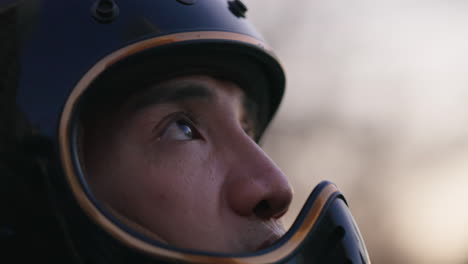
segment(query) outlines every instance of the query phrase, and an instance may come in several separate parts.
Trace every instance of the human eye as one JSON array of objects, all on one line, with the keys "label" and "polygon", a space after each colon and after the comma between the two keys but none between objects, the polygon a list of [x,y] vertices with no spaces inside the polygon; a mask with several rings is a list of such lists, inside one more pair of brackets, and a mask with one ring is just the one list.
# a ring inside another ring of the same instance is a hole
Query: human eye
[{"label": "human eye", "polygon": [[252,124],[252,122],[246,120],[242,120],[240,124],[243,130],[247,135],[253,139],[256,139],[257,135],[256,129],[255,128]]},{"label": "human eye", "polygon": [[160,139],[185,141],[190,140],[200,139],[201,137],[198,131],[195,127],[193,123],[186,117],[176,117],[169,121],[160,138]]}]

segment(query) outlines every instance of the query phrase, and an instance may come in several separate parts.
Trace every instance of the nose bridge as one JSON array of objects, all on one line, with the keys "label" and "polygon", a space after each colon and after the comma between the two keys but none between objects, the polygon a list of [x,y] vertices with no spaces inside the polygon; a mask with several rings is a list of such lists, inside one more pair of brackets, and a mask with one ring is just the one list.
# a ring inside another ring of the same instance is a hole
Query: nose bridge
[{"label": "nose bridge", "polygon": [[226,183],[227,195],[227,200],[231,209],[241,216],[255,216],[262,219],[277,218],[283,215],[287,210],[292,198],[292,189],[288,182],[287,178],[277,166],[255,142],[246,136],[242,140],[238,141],[232,145],[231,151],[232,158],[228,172]]}]

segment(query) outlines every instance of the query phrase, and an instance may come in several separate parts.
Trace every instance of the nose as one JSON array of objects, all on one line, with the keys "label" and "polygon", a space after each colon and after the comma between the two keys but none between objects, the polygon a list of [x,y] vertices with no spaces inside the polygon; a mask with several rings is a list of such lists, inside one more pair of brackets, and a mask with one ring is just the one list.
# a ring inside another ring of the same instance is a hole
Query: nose
[{"label": "nose", "polygon": [[254,216],[264,220],[280,218],[288,209],[292,199],[292,190],[286,177],[276,165],[264,152],[256,143],[249,139],[243,144],[235,144],[233,155],[235,157],[228,172],[225,188],[227,189],[227,200],[230,208],[239,215],[247,217]]}]

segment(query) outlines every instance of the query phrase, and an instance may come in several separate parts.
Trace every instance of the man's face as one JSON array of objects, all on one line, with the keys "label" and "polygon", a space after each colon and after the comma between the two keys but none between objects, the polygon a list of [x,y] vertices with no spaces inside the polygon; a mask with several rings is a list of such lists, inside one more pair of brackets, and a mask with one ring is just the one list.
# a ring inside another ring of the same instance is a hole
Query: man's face
[{"label": "man's face", "polygon": [[122,220],[140,231],[168,244],[184,248],[227,253],[238,253],[253,252],[271,243],[285,232],[278,218],[286,212],[292,197],[292,192],[285,176],[265,154],[252,138],[255,132],[253,116],[248,113],[248,101],[239,87],[233,83],[205,76],[187,76],[160,83],[128,99],[118,111],[84,130],[83,139],[84,164],[88,181],[96,197]]}]

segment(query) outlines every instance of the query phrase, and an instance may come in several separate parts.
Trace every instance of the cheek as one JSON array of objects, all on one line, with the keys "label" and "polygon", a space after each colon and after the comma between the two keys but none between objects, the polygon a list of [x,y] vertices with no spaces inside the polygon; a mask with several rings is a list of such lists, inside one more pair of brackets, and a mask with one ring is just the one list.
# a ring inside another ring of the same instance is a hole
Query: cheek
[{"label": "cheek", "polygon": [[[144,201],[142,202],[151,206],[155,206],[163,212],[171,214],[176,214],[192,212],[212,211],[219,207],[221,187],[224,180],[216,164],[215,156],[210,154],[203,144],[195,141],[188,141],[167,146],[163,146],[162,144],[149,155],[145,165],[140,166],[140,173],[137,176],[141,182],[140,194]],[[147,170],[141,170],[142,166]]]}]

